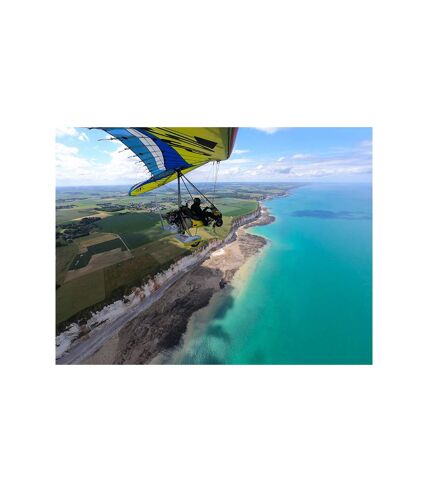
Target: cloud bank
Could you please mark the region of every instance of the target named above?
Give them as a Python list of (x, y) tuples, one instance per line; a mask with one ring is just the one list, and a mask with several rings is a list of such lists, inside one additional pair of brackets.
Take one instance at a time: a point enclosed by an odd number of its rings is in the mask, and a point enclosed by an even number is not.
[[(288, 155), (284, 151), (267, 159), (249, 149), (235, 149), (230, 159), (219, 164), (218, 181), (276, 182), (313, 180), (369, 179), (372, 169), (372, 141), (364, 140), (352, 148), (333, 148), (322, 153), (293, 152)], [(84, 129), (74, 128), (58, 128), (57, 132), (56, 155), (57, 183), (61, 186), (108, 184), (134, 184), (149, 178), (149, 174), (136, 156), (117, 140), (98, 142), (99, 134), (89, 133), (90, 139)], [(194, 182), (211, 181), (215, 173), (211, 165), (205, 165), (191, 173)], [(259, 128), (263, 132), (273, 134), (278, 128)]]

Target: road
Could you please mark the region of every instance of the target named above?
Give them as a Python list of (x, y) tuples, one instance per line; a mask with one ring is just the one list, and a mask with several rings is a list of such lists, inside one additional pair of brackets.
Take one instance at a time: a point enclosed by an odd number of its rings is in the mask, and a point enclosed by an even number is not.
[(56, 364), (64, 365), (73, 364), (77, 364), (83, 361), (92, 355), (98, 350), (127, 323), (144, 311), (161, 298), (167, 289), (168, 289), (186, 274), (201, 264), (198, 262), (193, 265), (188, 266), (181, 272), (171, 279), (167, 281), (155, 292), (151, 296), (113, 321), (109, 323), (104, 324), (100, 330), (93, 333), (87, 338), (75, 344), (66, 352), (62, 356), (56, 360)]

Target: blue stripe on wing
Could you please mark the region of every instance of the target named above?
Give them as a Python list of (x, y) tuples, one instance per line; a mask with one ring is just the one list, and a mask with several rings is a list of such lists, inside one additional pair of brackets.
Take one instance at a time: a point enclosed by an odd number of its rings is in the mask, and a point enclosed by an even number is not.
[(149, 171), (151, 175), (155, 175), (163, 171), (157, 166), (156, 160), (152, 153), (142, 141), (136, 136), (131, 133), (125, 128), (104, 128), (104, 130), (119, 140), (133, 152), (142, 162)]
[[(143, 161), (143, 163), (153, 177), (157, 177), (166, 172), (157, 166), (155, 158), (149, 149), (143, 144), (139, 138), (131, 133), (125, 128), (102, 127), (102, 129), (114, 137), (118, 139)], [(136, 130), (154, 141), (162, 153), (166, 170), (172, 170), (183, 169), (191, 167), (180, 155), (177, 151), (168, 144), (162, 140), (153, 135), (144, 128), (139, 128), (135, 127)]]
[(137, 131), (151, 138), (158, 146), (162, 152), (164, 159), (165, 168), (175, 170), (179, 169), (183, 169), (191, 167), (180, 155), (177, 151), (168, 144), (162, 140), (153, 135), (148, 131), (144, 128), (134, 127)]

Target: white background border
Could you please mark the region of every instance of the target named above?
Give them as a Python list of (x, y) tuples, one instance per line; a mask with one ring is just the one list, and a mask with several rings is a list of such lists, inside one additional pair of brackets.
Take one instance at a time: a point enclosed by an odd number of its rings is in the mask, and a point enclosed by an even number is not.
[[(2, 81), (2, 171), (3, 175), (2, 308), (2, 406), (3, 490), (84, 491), (136, 490), (159, 491), (280, 490), (295, 491), (426, 491), (427, 406), (426, 402), (427, 328), (426, 141), (427, 88), (426, 63), (427, 30), (422, 2), (317, 1), (178, 2), (46, 1), (9, 3), (2, 14), (1, 40), (4, 57)], [(374, 126), (374, 366), (166, 367), (54, 367), (54, 131), (57, 126), (114, 126)]]

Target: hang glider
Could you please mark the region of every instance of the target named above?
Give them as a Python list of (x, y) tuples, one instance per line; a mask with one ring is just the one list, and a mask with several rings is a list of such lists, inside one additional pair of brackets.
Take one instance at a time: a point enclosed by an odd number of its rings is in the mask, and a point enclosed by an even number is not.
[[(135, 156), (151, 177), (135, 185), (129, 190), (129, 195), (137, 196), (162, 186), (176, 179), (178, 183), (177, 193), (178, 209), (167, 213), (164, 217), (160, 214), (162, 224), (164, 218), (172, 229), (177, 233), (176, 238), (183, 243), (193, 246), (199, 245), (200, 236), (191, 234), (190, 229), (213, 224), (213, 227), (221, 227), (223, 223), (222, 214), (212, 202), (184, 175), (209, 162), (218, 162), (228, 159), (232, 152), (238, 129), (230, 127), (198, 127), (194, 128), (186, 127), (169, 128), (159, 127), (100, 127), (111, 136), (108, 140), (117, 140), (124, 144)], [(187, 185), (188, 184), (210, 205), (202, 210), (199, 205), (200, 199), (196, 197), (191, 208), (182, 203), (181, 192), (181, 183), (183, 183), (191, 198), (194, 199)]]

